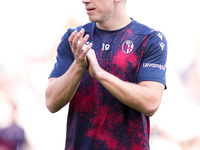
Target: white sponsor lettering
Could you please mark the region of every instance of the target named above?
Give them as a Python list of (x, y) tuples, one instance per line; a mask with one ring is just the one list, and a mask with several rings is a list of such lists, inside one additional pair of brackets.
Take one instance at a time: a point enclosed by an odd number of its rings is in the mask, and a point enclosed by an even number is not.
[(143, 63), (143, 67), (148, 67), (157, 68), (164, 71), (166, 70), (166, 65), (163, 66), (163, 65), (151, 63)]

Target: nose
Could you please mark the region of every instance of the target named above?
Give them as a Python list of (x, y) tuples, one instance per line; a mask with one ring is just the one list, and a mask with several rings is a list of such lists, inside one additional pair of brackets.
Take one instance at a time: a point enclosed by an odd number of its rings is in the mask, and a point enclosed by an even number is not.
[(82, 0), (82, 3), (86, 4), (87, 3), (91, 2), (91, 0)]

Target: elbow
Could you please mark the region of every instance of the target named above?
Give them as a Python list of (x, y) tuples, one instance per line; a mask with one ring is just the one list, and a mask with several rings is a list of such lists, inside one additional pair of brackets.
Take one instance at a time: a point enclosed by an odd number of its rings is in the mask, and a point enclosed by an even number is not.
[(47, 108), (51, 113), (55, 113), (65, 106), (67, 103), (65, 100), (57, 98), (57, 96), (55, 97), (56, 96), (51, 96), (47, 94), (46, 95), (46, 102), (45, 103)]
[(152, 104), (150, 104), (145, 108), (147, 108), (144, 114), (149, 117), (151, 117), (155, 114), (158, 109), (160, 105), (160, 101), (158, 101)]
[(52, 103), (52, 99), (50, 98), (47, 90), (46, 91), (45, 96), (46, 98), (45, 103), (46, 107), (51, 113), (55, 113), (56, 112), (54, 108)]
[(56, 110), (50, 99), (47, 99), (46, 97), (46, 106), (48, 110), (52, 113), (54, 113), (58, 111), (59, 110)]
[(45, 103), (48, 110), (52, 113), (54, 113), (58, 111), (59, 109), (58, 110), (58, 106), (55, 102), (57, 101), (53, 98), (51, 98), (53, 97), (49, 95), (47, 91), (46, 92), (46, 99)]
[(158, 109), (158, 107), (149, 107), (145, 113), (146, 116), (151, 117), (153, 116)]

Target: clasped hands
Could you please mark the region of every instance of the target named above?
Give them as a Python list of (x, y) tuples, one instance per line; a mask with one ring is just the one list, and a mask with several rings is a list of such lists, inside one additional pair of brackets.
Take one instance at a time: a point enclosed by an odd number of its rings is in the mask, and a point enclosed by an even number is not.
[(93, 78), (97, 78), (98, 74), (99, 73), (100, 73), (101, 68), (98, 63), (95, 53), (93, 49), (91, 49), (93, 44), (91, 43), (90, 43), (87, 45), (85, 44), (89, 38), (89, 36), (88, 34), (83, 37), (85, 32), (84, 29), (82, 29), (78, 32), (75, 30), (70, 36), (68, 40), (75, 58), (76, 64), (83, 69), (87, 69), (87, 70)]

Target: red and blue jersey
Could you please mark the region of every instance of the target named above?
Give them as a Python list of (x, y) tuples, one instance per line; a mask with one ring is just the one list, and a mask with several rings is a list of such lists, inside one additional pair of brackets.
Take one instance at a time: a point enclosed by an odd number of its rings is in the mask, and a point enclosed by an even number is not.
[[(123, 104), (103, 87), (97, 80), (91, 77), (89, 73), (85, 71), (79, 86), (75, 94), (70, 103), (69, 108), (67, 124), (66, 145), (65, 149), (68, 150), (149, 150), (149, 142), (150, 126), (149, 117)], [(106, 71), (127, 82), (138, 83), (142, 81), (154, 81), (162, 83), (166, 86), (165, 72), (166, 74), (167, 42), (163, 34), (133, 20), (130, 24), (120, 30), (114, 31), (105, 31), (97, 28), (96, 23), (91, 22), (83, 26), (68, 30), (63, 37), (58, 47), (57, 54), (57, 61), (52, 72), (51, 72), (50, 77), (58, 77), (64, 74), (70, 66), (74, 60), (74, 57), (67, 39), (74, 30), (78, 31), (83, 28), (85, 29), (85, 34), (89, 34), (90, 36), (86, 44), (93, 42), (93, 47), (92, 48), (95, 52), (99, 65)]]

